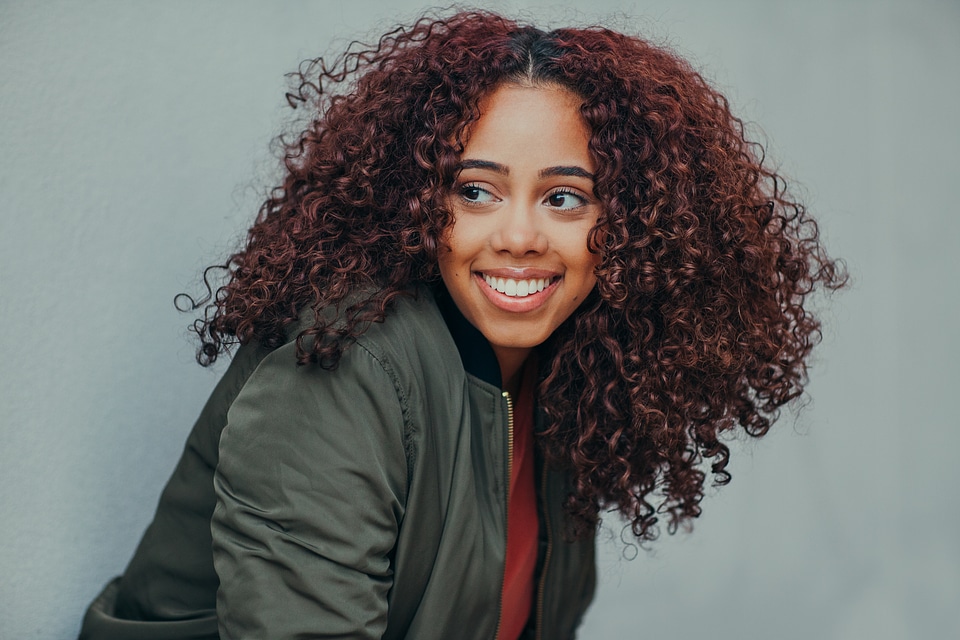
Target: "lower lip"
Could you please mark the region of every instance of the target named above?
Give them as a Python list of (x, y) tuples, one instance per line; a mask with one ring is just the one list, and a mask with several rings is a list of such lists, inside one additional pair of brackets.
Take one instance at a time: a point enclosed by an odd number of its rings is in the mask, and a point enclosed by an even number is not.
[(501, 310), (513, 313), (523, 313), (533, 311), (542, 306), (557, 288), (560, 278), (553, 280), (541, 291), (522, 297), (508, 296), (489, 286), (481, 273), (473, 273), (480, 289), (492, 304)]

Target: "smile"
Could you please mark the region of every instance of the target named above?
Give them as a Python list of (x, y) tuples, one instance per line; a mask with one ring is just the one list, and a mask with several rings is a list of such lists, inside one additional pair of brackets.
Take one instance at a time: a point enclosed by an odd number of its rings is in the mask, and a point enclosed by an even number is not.
[(520, 298), (540, 292), (551, 284), (552, 278), (545, 278), (523, 279), (519, 280), (508, 278), (496, 277), (485, 274), (482, 274), (483, 279), (489, 287), (507, 296)]

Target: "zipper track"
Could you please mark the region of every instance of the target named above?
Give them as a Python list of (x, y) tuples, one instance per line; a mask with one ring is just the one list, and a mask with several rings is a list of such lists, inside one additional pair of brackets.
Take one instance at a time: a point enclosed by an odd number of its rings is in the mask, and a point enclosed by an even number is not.
[(546, 494), (547, 468), (546, 462), (544, 461), (542, 470), (541, 481), (541, 497), (543, 502), (544, 524), (546, 529), (547, 543), (542, 570), (539, 581), (537, 597), (535, 629), (535, 636), (536, 640), (542, 640), (543, 634), (544, 595), (546, 582), (546, 578), (551, 558), (553, 542), (549, 510), (548, 496)]
[(507, 463), (505, 488), (504, 533), (504, 567), (501, 581), (500, 598), (500, 604), (495, 638), (498, 639), (502, 623), (503, 605), (503, 590), (505, 585), (506, 569), (506, 554), (509, 519), (509, 493), (512, 476), (512, 472), (514, 453), (514, 411), (512, 398), (509, 392), (503, 390), (502, 397), (506, 400), (508, 421), (507, 436)]

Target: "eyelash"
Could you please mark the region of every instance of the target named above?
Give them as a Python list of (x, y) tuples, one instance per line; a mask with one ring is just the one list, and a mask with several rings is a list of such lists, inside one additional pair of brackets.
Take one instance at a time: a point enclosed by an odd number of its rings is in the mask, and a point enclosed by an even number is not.
[(588, 203), (587, 199), (582, 195), (572, 190), (565, 188), (559, 188), (547, 194), (545, 200), (549, 201), (549, 199), (557, 195), (570, 196), (576, 199), (580, 203), (570, 208), (571, 209), (578, 209), (584, 206)]
[(461, 200), (469, 206), (478, 206), (485, 203), (466, 198), (465, 193), (469, 190), (477, 190), (492, 196), (490, 192), (479, 184), (475, 183), (467, 183), (458, 188), (458, 194)]

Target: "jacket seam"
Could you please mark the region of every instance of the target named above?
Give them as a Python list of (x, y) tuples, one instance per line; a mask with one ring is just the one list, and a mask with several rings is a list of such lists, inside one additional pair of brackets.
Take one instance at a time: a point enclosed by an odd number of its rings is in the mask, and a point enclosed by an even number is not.
[(388, 360), (377, 355), (363, 342), (357, 341), (356, 346), (360, 348), (376, 362), (388, 377), (393, 385), (396, 398), (400, 408), (403, 419), (403, 432), (402, 437), (407, 469), (406, 482), (404, 488), (403, 502), (405, 511), (407, 499), (409, 494), (409, 487), (412, 480), (416, 455), (412, 432), (413, 432), (412, 420), (410, 415), (409, 402), (407, 396), (403, 391), (400, 381), (395, 369), (391, 366)]

